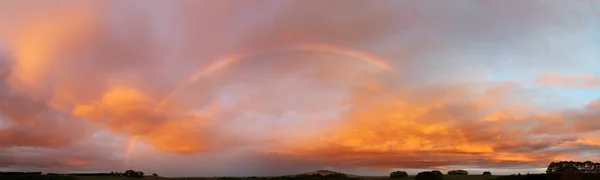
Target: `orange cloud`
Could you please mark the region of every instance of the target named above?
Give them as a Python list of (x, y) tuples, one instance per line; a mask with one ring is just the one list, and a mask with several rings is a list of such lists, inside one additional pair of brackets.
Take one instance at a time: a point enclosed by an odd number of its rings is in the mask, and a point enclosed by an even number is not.
[(169, 114), (154, 111), (154, 107), (158, 102), (142, 92), (132, 87), (115, 85), (98, 100), (85, 104), (80, 105), (74, 108), (72, 114), (76, 117), (89, 120), (104, 125), (117, 132), (139, 135), (142, 140), (151, 144), (161, 150), (178, 153), (189, 153), (205, 151), (210, 149), (205, 138), (208, 131), (207, 126), (211, 121), (208, 117), (201, 115), (187, 115), (175, 114), (178, 112), (169, 112)]
[(16, 60), (13, 67), (10, 79), (14, 86), (20, 88), (24, 91), (30, 88), (37, 88), (49, 80), (46, 75), (50, 69), (56, 68), (57, 62), (62, 60), (57, 56), (64, 51), (69, 51), (81, 44), (88, 37), (94, 32), (93, 28), (91, 12), (85, 10), (89, 9), (71, 9), (63, 12), (50, 15), (53, 20), (45, 19), (48, 17), (40, 17), (27, 21), (18, 29), (18, 33), (13, 38), (11, 44), (13, 55)]
[[(377, 167), (385, 169), (402, 167), (435, 168), (452, 165), (473, 164), (482, 167), (511, 166), (523, 165), (534, 167), (565, 156), (565, 152), (554, 152), (549, 149), (565, 142), (572, 142), (576, 139), (562, 140), (555, 138), (539, 138), (529, 134), (537, 125), (546, 124), (545, 114), (537, 114), (529, 108), (513, 109), (504, 109), (506, 105), (513, 102), (509, 99), (498, 99), (481, 106), (482, 100), (491, 98), (489, 94), (471, 93), (468, 101), (459, 102), (442, 98), (446, 96), (460, 98), (464, 95), (457, 89), (439, 89), (435, 91), (423, 91), (417, 88), (414, 92), (392, 93), (388, 92), (379, 94), (366, 93), (375, 96), (370, 99), (364, 99), (354, 106), (355, 108), (343, 117), (343, 123), (331, 127), (328, 133), (288, 144), (279, 148), (272, 149), (272, 152), (289, 156), (310, 157), (319, 157), (326, 161), (338, 162), (330, 165), (338, 168), (349, 167)], [(393, 93), (385, 102), (378, 101), (376, 105), (364, 107), (368, 102)], [(406, 97), (425, 96), (430, 97), (431, 101)], [(520, 112), (528, 112), (522, 115), (506, 112)], [(366, 91), (359, 91), (356, 95), (360, 97)], [(559, 134), (569, 134), (571, 131), (564, 131)], [(506, 92), (516, 92), (514, 88)], [(560, 127), (547, 126), (553, 129)]]
[[(0, 106), (0, 147), (17, 147), (22, 146), (45, 147), (57, 147), (66, 146), (70, 144), (74, 141), (82, 140), (90, 136), (95, 128), (83, 122), (71, 122), (71, 117), (47, 105), (42, 101), (33, 98), (25, 94), (13, 90), (8, 83), (3, 80), (6, 76), (0, 76)], [(55, 133), (57, 132), (70, 132), (68, 133)], [(0, 69), (4, 68), (0, 66)]]
[[(15, 155), (16, 159), (5, 158), (8, 166), (20, 165), (69, 167), (95, 166), (95, 162), (106, 162), (103, 167), (112, 167), (118, 158), (93, 150), (99, 148), (122, 153), (117, 144), (106, 147), (96, 144), (77, 150), (81, 142), (96, 141), (109, 144), (113, 139), (93, 139), (99, 130), (111, 131), (115, 135), (137, 136), (141, 143), (158, 149), (157, 156), (166, 157), (169, 153), (186, 154), (180, 158), (237, 154), (245, 154), (253, 163), (293, 168), (333, 166), (347, 168), (373, 167), (382, 169), (397, 168), (444, 168), (464, 163), (472, 167), (539, 167), (551, 160), (575, 156), (583, 147), (597, 145), (594, 137), (576, 137), (580, 132), (591, 133), (599, 130), (597, 102), (576, 110), (550, 111), (539, 108), (533, 101), (535, 94), (526, 94), (516, 83), (472, 82), (485, 80), (486, 74), (464, 69), (473, 62), (463, 59), (482, 59), (454, 54), (473, 49), (482, 54), (497, 53), (471, 47), (482, 42), (508, 43), (517, 50), (527, 34), (539, 34), (532, 25), (554, 24), (556, 12), (550, 4), (482, 3), (471, 9), (444, 4), (432, 11), (428, 2), (394, 2), (365, 4), (360, 1), (294, 2), (255, 1), (211, 3), (209, 7), (202, 1), (181, 1), (177, 3), (154, 1), (106, 1), (77, 3), (73, 5), (36, 5), (0, 2), (0, 11), (19, 15), (15, 21), (0, 17), (0, 43), (7, 45), (8, 58), (0, 60), (0, 147), (35, 147), (43, 150), (30, 150), (48, 158), (36, 160), (37, 155)], [(163, 105), (159, 104), (183, 81), (220, 57), (250, 50), (265, 51), (305, 44), (322, 43), (374, 54), (398, 70), (391, 73), (371, 73), (363, 64), (310, 54), (257, 57), (256, 61), (241, 62), (220, 73), (212, 73), (192, 83)], [(547, 74), (538, 80), (538, 85), (583, 88), (598, 88), (597, 77)], [(78, 150), (107, 158), (94, 158), (81, 154), (54, 161), (50, 157), (62, 157), (66, 152)], [(483, 8), (490, 17), (472, 16), (482, 12)], [(513, 27), (528, 27), (518, 34)], [(0, 150), (0, 155), (14, 152)], [(492, 33), (485, 27), (495, 27)], [(505, 62), (494, 62), (491, 67)]]

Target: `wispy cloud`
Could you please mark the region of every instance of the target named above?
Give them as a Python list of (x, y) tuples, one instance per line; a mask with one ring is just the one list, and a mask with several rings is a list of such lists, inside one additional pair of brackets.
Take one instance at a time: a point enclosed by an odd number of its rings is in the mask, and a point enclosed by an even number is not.
[(536, 83), (540, 86), (547, 87), (562, 87), (566, 88), (587, 89), (596, 89), (600, 88), (600, 77), (593, 75), (561, 75), (552, 73), (548, 73), (539, 78)]

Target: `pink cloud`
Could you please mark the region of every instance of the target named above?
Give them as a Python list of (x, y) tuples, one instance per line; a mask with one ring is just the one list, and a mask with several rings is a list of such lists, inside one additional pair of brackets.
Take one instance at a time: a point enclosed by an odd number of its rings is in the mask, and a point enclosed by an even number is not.
[(539, 78), (536, 82), (538, 86), (549, 87), (563, 87), (567, 88), (588, 89), (595, 89), (600, 88), (600, 77), (595, 76), (591, 75), (579, 75), (581, 76), (573, 75), (560, 75), (552, 73), (548, 73)]
[[(491, 82), (486, 80), (486, 69), (468, 68), (473, 63), (468, 59), (487, 59), (459, 53), (488, 42), (508, 43), (516, 48), (530, 48), (521, 41), (538, 38), (538, 30), (553, 24), (564, 25), (568, 31), (583, 25), (559, 18), (559, 5), (551, 3), (539, 4), (518, 1), (510, 2), (476, 3), (472, 5), (434, 4), (427, 2), (381, 2), (365, 4), (361, 1), (221, 1), (217, 2), (187, 1), (167, 2), (155, 1), (61, 1), (61, 3), (0, 2), (0, 12), (7, 12), (15, 20), (0, 15), (0, 43), (4, 49), (0, 66), (0, 162), (9, 167), (70, 170), (109, 169), (122, 163), (122, 154), (127, 146), (119, 136), (137, 136), (142, 150), (131, 152), (141, 160), (132, 164), (154, 171), (161, 170), (155, 164), (164, 164), (171, 174), (195, 172), (197, 163), (207, 175), (215, 171), (222, 174), (241, 171), (250, 174), (290, 173), (327, 167), (346, 169), (372, 168), (381, 171), (397, 168), (446, 168), (466, 162), (472, 167), (491, 168), (519, 167), (524, 168), (540, 167), (552, 160), (575, 156), (585, 147), (594, 145), (597, 138), (589, 137), (574, 138), (579, 134), (599, 131), (596, 103), (574, 110), (549, 111), (538, 107), (534, 100), (536, 95), (512, 82)], [(327, 44), (371, 55), (389, 63), (397, 71), (385, 72), (370, 64), (324, 53), (279, 53), (275, 50), (310, 43)], [(547, 74), (537, 81), (540, 86), (562, 86), (578, 88), (596, 88), (599, 84), (596, 77)], [(172, 92), (192, 75), (221, 59), (238, 52), (275, 51), (262, 56), (252, 56), (223, 66), (191, 83), (180, 91)], [(553, 67), (561, 62), (531, 61), (533, 65), (553, 64), (543, 67)], [(94, 133), (107, 130), (114, 135), (97, 139)], [(500, 67), (504, 62), (489, 61), (489, 67)], [(566, 144), (572, 149), (560, 151), (552, 149)], [(22, 148), (29, 153), (19, 154), (13, 148)]]

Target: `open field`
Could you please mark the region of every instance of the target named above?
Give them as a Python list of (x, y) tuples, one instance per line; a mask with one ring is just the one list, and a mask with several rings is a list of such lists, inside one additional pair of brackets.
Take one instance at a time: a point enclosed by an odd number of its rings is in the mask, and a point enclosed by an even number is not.
[[(110, 176), (57, 176), (35, 175), (35, 176), (31, 175), (27, 176), (6, 176), (0, 177), (0, 179), (5, 180), (214, 180), (219, 179), (216, 177), (199, 177), (175, 178), (155, 177), (133, 178), (126, 177)], [(471, 175), (466, 176), (448, 175), (444, 175), (444, 180), (491, 180), (495, 179), (501, 176), (493, 176)], [(381, 177), (361, 177), (361, 179), (370, 180), (389, 180), (389, 177), (379, 176)], [(410, 176), (404, 178), (396, 179), (399, 180), (413, 180), (415, 176)]]
[[(502, 176), (492, 176), (474, 175), (468, 175), (466, 176), (462, 175), (444, 175), (444, 180), (492, 180)], [(361, 177), (362, 179), (369, 180), (388, 180), (391, 178), (387, 177), (379, 176), (381, 177)], [(413, 175), (414, 176), (409, 176), (404, 178), (394, 179), (397, 180), (414, 180), (415, 176)]]
[(118, 176), (59, 176), (37, 175), (16, 175), (14, 176), (0, 176), (0, 180), (151, 180), (170, 179), (168, 178), (146, 177), (142, 179), (138, 178), (134, 178)]
[[(495, 179), (501, 176), (492, 176), (474, 175), (444, 175), (444, 180), (491, 180)], [(415, 176), (409, 176), (409, 177), (397, 179), (400, 180), (413, 180)], [(388, 178), (383, 178), (379, 180), (386, 179), (390, 179)]]

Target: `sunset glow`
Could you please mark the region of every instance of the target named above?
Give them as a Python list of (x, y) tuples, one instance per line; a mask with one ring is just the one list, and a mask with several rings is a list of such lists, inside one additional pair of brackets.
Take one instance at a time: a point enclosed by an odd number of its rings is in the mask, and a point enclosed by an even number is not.
[(0, 0), (0, 168), (13, 171), (72, 172), (120, 172), (131, 169), (172, 177), (223, 176), (276, 176), (325, 169), (361, 175), (386, 176), (394, 170), (405, 170), (411, 175), (424, 170), (464, 169), (477, 175), (489, 170), (495, 174), (540, 173), (553, 161), (600, 161), (600, 4), (592, 1), (529, 1), (515, 0), (475, 1), (383, 0), (366, 3), (360, 0), (303, 1), (299, 0), (217, 0), (209, 1), (187, 0), (170, 1), (148, 0), (74, 0), (50, 1)]

